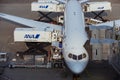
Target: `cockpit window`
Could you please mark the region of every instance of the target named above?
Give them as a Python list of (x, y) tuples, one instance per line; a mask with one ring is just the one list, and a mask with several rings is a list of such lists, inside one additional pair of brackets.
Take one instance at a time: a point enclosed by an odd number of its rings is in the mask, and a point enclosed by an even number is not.
[(84, 52), (83, 54), (83, 58), (86, 58), (86, 54)]
[(73, 59), (76, 60), (77, 60), (77, 56), (75, 55), (73, 55)]
[(78, 60), (81, 60), (82, 59), (82, 55), (79, 55), (78, 58)]
[(70, 58), (72, 58), (72, 54), (71, 53), (67, 56)]
[(84, 58), (86, 58), (87, 55), (84, 53), (80, 55), (77, 56), (77, 55), (70, 53), (69, 52), (68, 57), (74, 60), (80, 60)]

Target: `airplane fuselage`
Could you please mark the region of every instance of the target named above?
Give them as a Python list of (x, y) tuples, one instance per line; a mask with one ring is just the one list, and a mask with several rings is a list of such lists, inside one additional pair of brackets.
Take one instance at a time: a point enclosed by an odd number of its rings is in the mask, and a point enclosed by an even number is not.
[(87, 35), (85, 29), (84, 16), (81, 5), (80, 4), (77, 0), (70, 0), (66, 3), (64, 15), (65, 25), (63, 32), (64, 37), (63, 38), (63, 55), (65, 59), (65, 61), (70, 70), (74, 73), (77, 74), (81, 73), (85, 68), (88, 62), (88, 54), (85, 48), (84, 49), (84, 44), (85, 44), (88, 38), (87, 39)]

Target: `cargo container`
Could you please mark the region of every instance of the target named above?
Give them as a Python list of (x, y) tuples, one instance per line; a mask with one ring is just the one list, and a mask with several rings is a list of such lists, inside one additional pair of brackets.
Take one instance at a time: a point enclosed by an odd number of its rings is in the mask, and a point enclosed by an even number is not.
[(111, 8), (111, 3), (107, 1), (102, 1), (104, 2), (85, 2), (87, 3), (83, 5), (83, 9), (85, 9), (83, 11), (87, 12), (98, 11), (107, 10), (111, 10), (112, 6)]
[(39, 31), (41, 30), (30, 28), (16, 28), (14, 32), (14, 41), (17, 42), (51, 42), (51, 32)]
[(64, 4), (51, 3), (49, 2), (50, 3), (45, 2), (47, 3), (43, 2), (33, 2), (31, 5), (31, 11), (36, 11), (49, 12), (63, 12), (64, 10)]

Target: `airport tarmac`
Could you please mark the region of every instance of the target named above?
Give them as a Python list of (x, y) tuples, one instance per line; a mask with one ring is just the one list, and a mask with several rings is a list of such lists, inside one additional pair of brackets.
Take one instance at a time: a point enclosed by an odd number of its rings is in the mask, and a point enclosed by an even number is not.
[[(18, 69), (20, 68), (14, 69), (10, 69), (6, 68), (4, 74), (8, 76), (12, 80), (52, 80), (50, 79), (57, 80), (72, 80), (72, 74), (68, 72), (70, 71), (64, 73), (64, 72), (65, 71), (56, 69), (57, 70), (49, 69)], [(9, 23), (5, 21), (0, 21), (0, 51), (3, 52), (16, 53), (18, 51), (23, 51), (27, 49), (27, 48), (24, 43), (20, 43), (14, 42), (13, 35), (14, 29), (17, 27), (23, 27), (15, 24)], [(39, 16), (40, 15), (36, 12), (31, 12), (30, 7), (30, 3), (36, 0), (23, 0), (25, 1), (19, 0), (0, 0), (0, 12), (6, 13), (22, 17), (27, 18), (33, 19), (37, 19)], [(94, 65), (87, 68), (82, 75), (81, 74), (80, 80), (118, 80), (114, 78), (116, 78), (116, 74), (112, 68), (110, 68), (107, 66), (103, 67), (105, 66), (101, 64), (96, 64), (98, 65)], [(112, 6), (112, 10), (108, 15), (107, 17), (109, 20), (120, 19), (120, 1), (118, 0), (107, 0), (110, 1), (113, 3)], [(66, 77), (65, 75), (67, 74), (65, 73), (70, 74)], [(99, 0), (101, 1), (103, 0)], [(16, 74), (17, 73), (19, 74)]]
[[(6, 77), (10, 79), (8, 80), (72, 80), (72, 75), (70, 71), (66, 69), (48, 69), (32, 68), (16, 68), (12, 69), (6, 68), (3, 74), (4, 76), (2, 77)], [(116, 73), (113, 69), (108, 63), (104, 62), (100, 63), (102, 62), (96, 62), (98, 63), (91, 62), (84, 71), (84, 72), (80, 74), (80, 76), (78, 80), (120, 80), (117, 77)]]

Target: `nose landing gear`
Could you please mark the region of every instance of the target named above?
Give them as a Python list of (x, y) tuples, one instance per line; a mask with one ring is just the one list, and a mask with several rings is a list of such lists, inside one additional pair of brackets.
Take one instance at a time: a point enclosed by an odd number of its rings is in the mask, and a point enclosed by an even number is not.
[(73, 80), (80, 80), (80, 76), (75, 74), (73, 74)]

